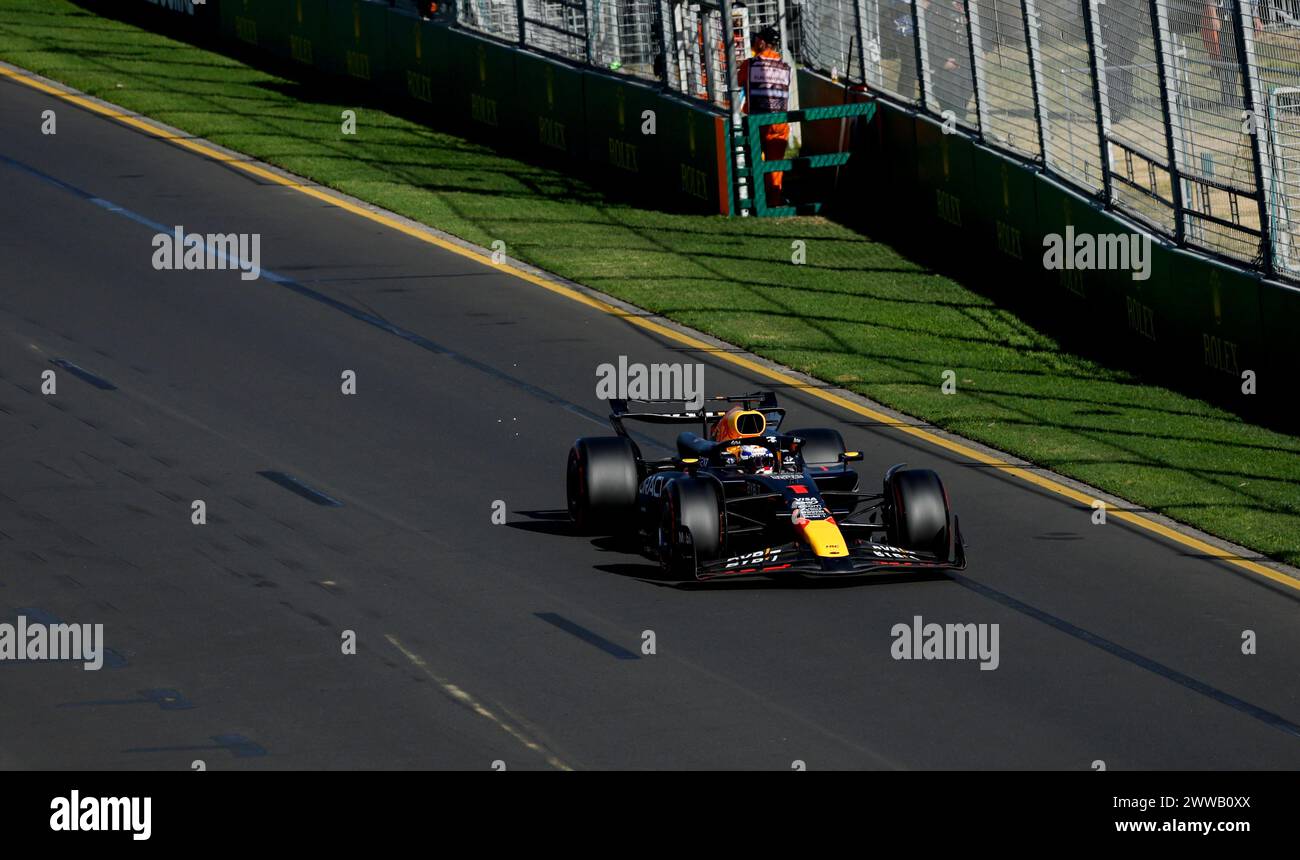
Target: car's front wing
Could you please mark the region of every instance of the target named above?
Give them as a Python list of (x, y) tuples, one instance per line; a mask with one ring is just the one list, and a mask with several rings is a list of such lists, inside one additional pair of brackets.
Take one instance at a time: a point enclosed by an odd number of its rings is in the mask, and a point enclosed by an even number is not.
[(793, 574), (833, 577), (858, 576), (874, 574), (896, 574), (914, 571), (961, 570), (967, 565), (960, 532), (955, 535), (952, 552), (949, 558), (867, 541), (855, 541), (850, 547), (850, 555), (839, 557), (819, 557), (807, 547), (794, 542), (699, 564), (695, 578), (700, 580)]

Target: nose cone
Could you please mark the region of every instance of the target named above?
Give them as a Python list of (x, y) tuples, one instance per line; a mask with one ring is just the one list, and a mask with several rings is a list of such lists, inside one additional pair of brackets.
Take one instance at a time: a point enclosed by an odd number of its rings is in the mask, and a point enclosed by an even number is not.
[(834, 558), (845, 557), (849, 555), (847, 545), (838, 527), (832, 519), (804, 521), (799, 527), (804, 540), (817, 556), (823, 558)]

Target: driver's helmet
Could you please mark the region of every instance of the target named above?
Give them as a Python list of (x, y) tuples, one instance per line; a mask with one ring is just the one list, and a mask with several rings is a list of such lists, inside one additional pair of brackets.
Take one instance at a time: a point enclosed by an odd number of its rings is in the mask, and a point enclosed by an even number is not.
[(740, 445), (735, 455), (738, 462), (738, 467), (745, 471), (757, 474), (771, 474), (775, 471), (776, 459), (772, 451), (763, 446), (757, 445)]

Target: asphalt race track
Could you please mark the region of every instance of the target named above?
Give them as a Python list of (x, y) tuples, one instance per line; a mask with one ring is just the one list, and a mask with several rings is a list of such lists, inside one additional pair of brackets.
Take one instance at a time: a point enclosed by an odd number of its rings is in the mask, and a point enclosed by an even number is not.
[[(514, 277), (3, 79), (0, 101), (0, 616), (103, 623), (109, 656), (101, 672), (73, 663), (0, 663), (0, 768), (272, 769), (279, 768), (657, 768), (959, 768), (1300, 768), (1299, 592), (1116, 521), (1094, 527), (1089, 508), (792, 390), (780, 391), (792, 427), (832, 425), (867, 456), (859, 469), (870, 483), (897, 461), (943, 474), (969, 546), (970, 568), (953, 577), (816, 586), (761, 582), (678, 588), (651, 563), (603, 540), (569, 534), (564, 517), (564, 459), (574, 437), (601, 433), (594, 369), (603, 362), (702, 361), (710, 395), (771, 387), (734, 366)], [(260, 233), (263, 278), (247, 282), (231, 271), (155, 271), (151, 237), (178, 225), (194, 231)], [(902, 661), (891, 658), (891, 627), (920, 615), (926, 622), (999, 624), (1000, 665), (988, 672), (973, 661)], [(58, 135), (40, 135), (40, 112), (58, 109)], [(340, 393), (342, 371), (356, 371), (357, 395)], [(191, 524), (191, 501), (205, 501), (208, 524)], [(58, 393), (41, 394), (41, 373), (54, 369)], [(1241, 654), (1245, 630), (1257, 634), (1258, 654)], [(506, 503), (508, 523), (492, 524), (494, 501)], [(657, 653), (642, 654), (642, 631), (653, 631)], [(357, 654), (342, 653), (346, 630), (356, 632)]]

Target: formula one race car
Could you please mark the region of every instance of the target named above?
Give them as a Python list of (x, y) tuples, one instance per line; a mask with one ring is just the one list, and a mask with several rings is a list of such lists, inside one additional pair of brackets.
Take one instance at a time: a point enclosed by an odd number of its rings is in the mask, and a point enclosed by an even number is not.
[[(713, 400), (727, 404), (719, 410), (660, 412), (630, 410), (630, 404), (654, 408), (681, 401), (610, 400), (614, 436), (578, 438), (569, 454), (567, 470), (568, 511), (575, 524), (585, 533), (625, 533), (639, 539), (642, 550), (679, 579), (798, 574), (837, 576), (965, 568), (965, 554), (957, 519), (951, 512), (946, 491), (935, 471), (894, 466), (885, 473), (881, 494), (859, 492), (858, 475), (847, 463), (863, 459), (859, 452), (847, 451), (840, 433), (829, 428), (779, 432), (785, 414), (772, 391)], [(657, 424), (702, 424), (703, 435), (685, 431), (676, 438), (677, 457), (647, 461), (623, 424), (628, 420)]]

